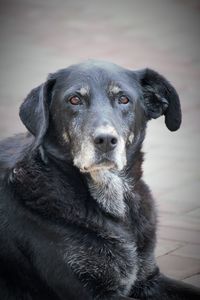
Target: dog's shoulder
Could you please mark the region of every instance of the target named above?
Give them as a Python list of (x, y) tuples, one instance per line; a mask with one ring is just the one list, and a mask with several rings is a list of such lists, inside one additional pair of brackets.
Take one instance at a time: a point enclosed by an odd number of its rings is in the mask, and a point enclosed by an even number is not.
[(8, 170), (12, 169), (18, 161), (23, 159), (23, 158), (29, 150), (30, 146), (31, 145), (33, 140), (33, 136), (30, 134), (26, 133), (22, 133), (8, 138), (1, 141), (0, 142), (0, 169), (1, 175)]
[(22, 135), (18, 135), (12, 138), (9, 138), (1, 142), (0, 147), (0, 194), (3, 199), (5, 199), (5, 195), (9, 194), (14, 201), (34, 212), (46, 218), (62, 222), (63, 220), (72, 222), (76, 218), (81, 219), (81, 216), (85, 214), (84, 205), (86, 201), (88, 192), (78, 171), (75, 170), (74, 167), (62, 162), (57, 159), (52, 159), (45, 153), (48, 158), (46, 162), (43, 159), (43, 155), (39, 149), (33, 149), (31, 136)]

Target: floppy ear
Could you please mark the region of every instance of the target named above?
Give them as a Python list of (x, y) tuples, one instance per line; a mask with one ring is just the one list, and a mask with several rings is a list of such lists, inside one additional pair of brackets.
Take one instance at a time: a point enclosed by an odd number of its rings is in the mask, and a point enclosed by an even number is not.
[(141, 86), (143, 91), (144, 103), (147, 116), (149, 119), (153, 118), (157, 118), (162, 115), (166, 116), (165, 117), (165, 123), (168, 129), (172, 131), (178, 130), (181, 124), (181, 111), (179, 97), (175, 89), (163, 76), (156, 72), (150, 69), (143, 69), (145, 70), (138, 71), (138, 75)]
[(20, 112), (19, 113), (21, 120), (26, 127), (35, 137), (35, 146), (40, 146), (48, 128), (49, 122), (49, 107), (51, 100), (51, 93), (54, 82), (55, 84), (55, 79), (50, 78), (46, 82), (35, 88), (31, 91), (25, 99), (20, 108)]

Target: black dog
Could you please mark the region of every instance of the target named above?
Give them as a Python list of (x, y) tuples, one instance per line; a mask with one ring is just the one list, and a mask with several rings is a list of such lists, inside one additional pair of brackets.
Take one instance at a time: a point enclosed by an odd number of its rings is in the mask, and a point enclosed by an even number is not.
[(145, 134), (147, 120), (164, 115), (167, 128), (172, 131), (177, 130), (181, 123), (181, 113), (179, 99), (175, 90), (165, 78), (152, 70), (131, 71), (112, 64), (91, 61), (70, 67), (49, 75), (46, 82), (31, 91), (20, 108), (20, 117), (30, 133), (4, 140), (0, 145), (1, 154), (0, 209), (0, 300), (24, 299), (47, 300), (90, 299), (189, 299), (200, 299), (200, 293), (198, 289), (166, 277), (160, 274), (154, 256), (154, 250), (156, 239), (156, 216), (153, 199), (147, 186), (142, 180), (141, 166), (143, 159), (141, 149)]

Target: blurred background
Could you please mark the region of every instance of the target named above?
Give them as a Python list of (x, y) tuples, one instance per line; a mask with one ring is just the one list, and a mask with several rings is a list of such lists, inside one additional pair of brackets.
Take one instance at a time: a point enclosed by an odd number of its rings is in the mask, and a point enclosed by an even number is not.
[(163, 118), (151, 121), (148, 128), (144, 148), (146, 159), (144, 165), (144, 178), (151, 188), (155, 197), (159, 213), (158, 245), (156, 250), (156, 254), (161, 270), (171, 276), (200, 286), (200, 165), (199, 161), (200, 145), (199, 141), (200, 115), (200, 1), (190, 0), (106, 0), (97, 1), (81, 0), (6, 0), (0, 2), (0, 139), (25, 130), (18, 116), (18, 109), (20, 104), (30, 90), (44, 81), (48, 73), (89, 58), (95, 58), (111, 61), (131, 69), (137, 69), (149, 67), (158, 71), (171, 81), (176, 88), (180, 96), (183, 112), (183, 123), (180, 130), (173, 133), (168, 131), (164, 124)]

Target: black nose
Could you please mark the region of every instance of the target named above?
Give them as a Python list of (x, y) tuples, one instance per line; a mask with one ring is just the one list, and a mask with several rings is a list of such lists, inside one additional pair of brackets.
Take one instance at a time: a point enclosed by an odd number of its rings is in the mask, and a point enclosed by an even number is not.
[(107, 152), (113, 150), (117, 145), (118, 140), (117, 139), (115, 136), (106, 134), (99, 134), (101, 135), (97, 135), (94, 139), (94, 143), (96, 147), (97, 148), (101, 151), (103, 152)]

